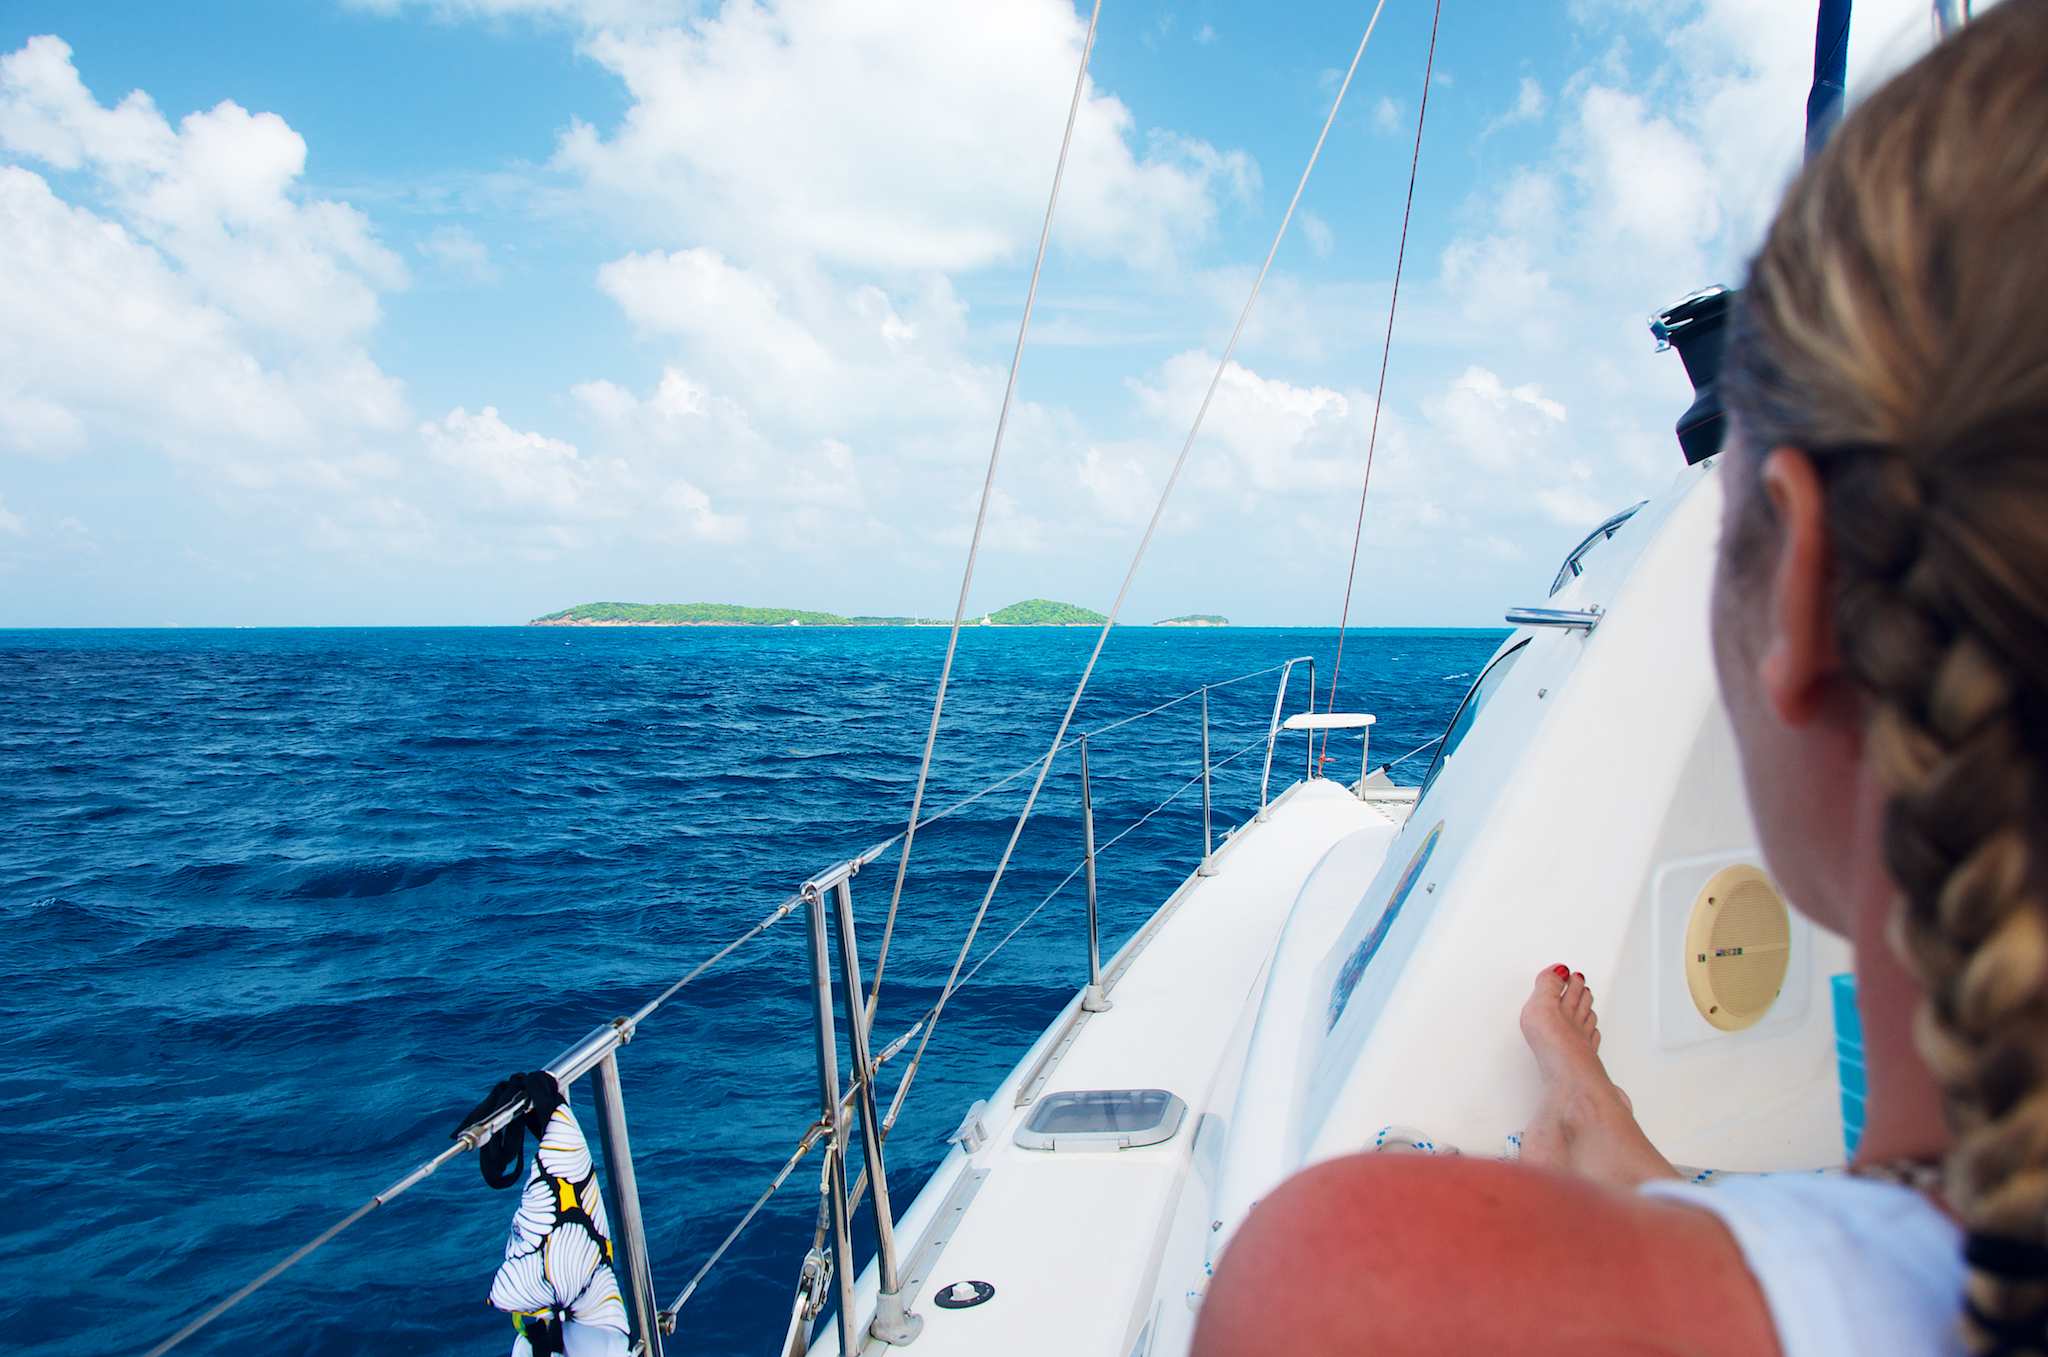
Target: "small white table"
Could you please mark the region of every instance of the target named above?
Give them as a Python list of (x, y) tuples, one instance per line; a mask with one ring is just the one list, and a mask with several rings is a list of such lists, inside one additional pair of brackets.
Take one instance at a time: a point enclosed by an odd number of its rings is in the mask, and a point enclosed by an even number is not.
[[(1363, 713), (1299, 713), (1288, 717), (1283, 722), (1283, 729), (1309, 732), (1339, 730), (1365, 730), (1376, 724), (1376, 716)], [(1369, 734), (1362, 738), (1360, 792), (1362, 796), (1364, 780), (1369, 770)]]

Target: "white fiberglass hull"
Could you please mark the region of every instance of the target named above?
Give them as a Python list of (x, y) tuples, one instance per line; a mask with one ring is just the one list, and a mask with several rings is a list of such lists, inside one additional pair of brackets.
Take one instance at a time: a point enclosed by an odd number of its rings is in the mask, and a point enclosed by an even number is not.
[[(1536, 970), (1561, 960), (1587, 972), (1601, 998), (1604, 1057), (1653, 1139), (1675, 1162), (1728, 1171), (1808, 1170), (1841, 1162), (1852, 1104), (1836, 1045), (1837, 979), (1849, 970), (1845, 945), (1793, 917), (1772, 945), (1784, 971), (1738, 1031), (1688, 984), (1708, 959), (1691, 934), (1724, 871), (1763, 874), (1707, 647), (1706, 597), (1720, 502), (1713, 466), (1703, 465), (1585, 554), (1547, 605), (1580, 620), (1539, 619), (1504, 642), (1420, 800), (1385, 787), (1365, 801), (1329, 780), (1298, 784), (1228, 844), (1215, 877), (1192, 876), (1118, 959), (1111, 1012), (1084, 1015), (1077, 998), (984, 1105), (974, 1135), (954, 1151), (898, 1224), (907, 1300), (923, 1322), (921, 1353), (1073, 1352), (1119, 1357), (1185, 1352), (1213, 1263), (1257, 1200), (1306, 1163), (1370, 1149), (1389, 1126), (1466, 1155), (1501, 1155), (1535, 1105), (1538, 1086), (1514, 1019)], [(1187, 1105), (1172, 1135), (1156, 1144), (1047, 1151), (1019, 1132), (1048, 1097), (1065, 1090), (1167, 1089)], [(949, 1309), (938, 1298), (963, 1280), (994, 1288), (981, 1303)], [(863, 1331), (876, 1296), (870, 1267), (855, 1312)], [(825, 1329), (811, 1351), (835, 1353), (838, 1336)]]

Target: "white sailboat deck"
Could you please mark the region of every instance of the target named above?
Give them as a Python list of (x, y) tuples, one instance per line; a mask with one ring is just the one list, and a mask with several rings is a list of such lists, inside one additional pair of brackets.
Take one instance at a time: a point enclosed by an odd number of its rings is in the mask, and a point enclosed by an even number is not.
[[(984, 1140), (969, 1153), (951, 1153), (899, 1227), (898, 1239), (917, 1241), (906, 1271), (906, 1295), (924, 1327), (914, 1346), (922, 1354), (1075, 1351), (1127, 1354), (1145, 1347), (1157, 1274), (1169, 1251), (1198, 1265), (1208, 1222), (1180, 1219), (1179, 1196), (1233, 1106), (1238, 1062), (1223, 1055), (1248, 1037), (1264, 971), (1303, 882), (1333, 844), (1361, 832), (1377, 836), (1375, 864), (1407, 815), (1412, 789), (1363, 801), (1339, 783), (1321, 779), (1299, 784), (1218, 850), (1215, 876), (1192, 876), (1116, 960), (1109, 1012), (1081, 1013), (1078, 996), (979, 1113)], [(1174, 1136), (1156, 1146), (1057, 1152), (1019, 1146), (1015, 1133), (1048, 1095), (1065, 1091), (1164, 1088), (1186, 1101), (1187, 1112)], [(988, 1283), (994, 1295), (972, 1308), (941, 1308), (937, 1297), (961, 1280)], [(863, 1303), (873, 1303), (873, 1269), (862, 1280)], [(836, 1337), (826, 1333), (813, 1352), (837, 1350)], [(867, 1352), (889, 1351), (870, 1337)]]

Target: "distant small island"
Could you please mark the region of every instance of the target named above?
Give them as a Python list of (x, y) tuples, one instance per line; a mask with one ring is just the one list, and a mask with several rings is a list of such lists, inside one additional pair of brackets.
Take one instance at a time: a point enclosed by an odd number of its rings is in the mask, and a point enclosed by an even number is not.
[[(531, 620), (533, 626), (947, 626), (946, 620), (899, 616), (845, 615), (813, 610), (706, 603), (662, 604), (601, 602), (578, 605)], [(1039, 598), (1019, 602), (969, 621), (980, 626), (1101, 626), (1106, 619), (1102, 613), (1069, 603)], [(1228, 620), (1217, 615), (1196, 614), (1164, 620), (1156, 626), (1223, 626)]]

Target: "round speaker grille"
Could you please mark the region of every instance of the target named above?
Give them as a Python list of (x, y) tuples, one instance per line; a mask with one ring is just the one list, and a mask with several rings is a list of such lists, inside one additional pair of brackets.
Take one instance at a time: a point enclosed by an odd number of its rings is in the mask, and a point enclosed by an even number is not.
[(1759, 868), (1739, 864), (1716, 873), (1694, 901), (1687, 932), (1686, 970), (1690, 993), (1701, 1015), (1716, 1028), (1731, 1032), (1749, 1027), (1764, 1017), (1783, 987), (1789, 966), (1790, 922), (1787, 906), (1772, 883)]

